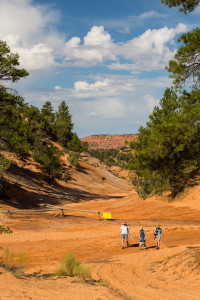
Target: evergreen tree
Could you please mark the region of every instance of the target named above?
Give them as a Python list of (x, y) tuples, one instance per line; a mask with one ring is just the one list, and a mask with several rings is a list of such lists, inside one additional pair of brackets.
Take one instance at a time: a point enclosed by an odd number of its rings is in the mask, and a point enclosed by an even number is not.
[(175, 7), (179, 6), (180, 7), (179, 11), (182, 12), (184, 12), (186, 14), (191, 12), (199, 5), (200, 1), (200, 0), (161, 0), (161, 3), (163, 3), (167, 5), (167, 6), (171, 8), (171, 7)]
[(40, 140), (36, 142), (33, 153), (33, 157), (36, 161), (40, 163), (40, 166), (38, 167), (48, 179), (48, 183), (51, 184), (57, 178), (61, 178), (61, 176), (63, 171), (60, 160), (60, 156), (62, 153), (59, 149), (54, 146), (51, 142), (43, 141)]
[(10, 150), (19, 154), (23, 158), (28, 155), (30, 149), (30, 145), (31, 129), (28, 123), (24, 118), (22, 114), (22, 109), (23, 99), (20, 97), (7, 92), (5, 88), (0, 89), (0, 98), (2, 101), (0, 107), (0, 148), (6, 150)]
[(145, 197), (153, 193), (161, 193), (165, 190), (171, 190), (172, 197), (182, 190), (194, 175), (198, 172), (200, 165), (200, 155), (199, 151), (200, 143), (199, 137), (200, 131), (200, 91), (193, 91), (190, 93), (183, 91), (179, 98), (173, 89), (167, 89), (163, 97), (160, 102), (160, 107), (155, 107), (153, 112), (150, 116), (150, 120), (147, 124), (146, 128), (141, 127), (139, 130), (138, 142), (132, 142), (135, 155), (133, 166), (134, 171), (137, 176), (137, 189), (141, 196)]
[(82, 153), (81, 152), (87, 151), (88, 147), (88, 143), (87, 142), (83, 142), (79, 139), (77, 134), (75, 133), (74, 132), (71, 140), (70, 142), (69, 140), (68, 146), (68, 150), (71, 151)]
[(58, 112), (56, 112), (55, 116), (54, 131), (54, 135), (55, 135), (57, 140), (62, 146), (67, 148), (68, 147), (68, 143), (72, 140), (73, 136), (72, 130), (73, 130), (72, 116), (69, 112), (69, 109), (68, 104), (67, 106), (64, 100), (59, 106), (58, 108)]
[(166, 68), (168, 71), (174, 74), (169, 76), (174, 79), (174, 84), (178, 87), (182, 87), (187, 81), (192, 82), (193, 86), (199, 87), (200, 81), (200, 46), (199, 48), (200, 42), (200, 29), (196, 28), (191, 32), (184, 34), (179, 37), (178, 42), (182, 42), (182, 46), (179, 48), (174, 57), (175, 59), (169, 61), (169, 65)]
[(41, 114), (39, 108), (36, 107), (32, 105), (28, 105), (26, 102), (23, 106), (23, 116), (25, 117), (27, 121), (30, 125), (32, 129), (32, 132), (37, 134), (41, 135), (41, 125), (40, 127), (41, 119)]
[(16, 68), (19, 66), (19, 56), (18, 54), (14, 54), (10, 52), (10, 48), (8, 47), (6, 42), (0, 40), (0, 80), (3, 81), (10, 81), (15, 82), (19, 80), (19, 79), (27, 76), (30, 74), (24, 69), (20, 69)]
[(41, 131), (47, 136), (53, 138), (53, 129), (55, 117), (54, 110), (51, 103), (52, 102), (46, 101), (41, 110), (41, 124), (40, 122)]

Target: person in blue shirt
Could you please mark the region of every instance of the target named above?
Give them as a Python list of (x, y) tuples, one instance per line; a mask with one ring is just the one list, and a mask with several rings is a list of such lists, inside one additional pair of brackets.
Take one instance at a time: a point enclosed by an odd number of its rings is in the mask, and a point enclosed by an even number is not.
[(162, 230), (160, 225), (158, 224), (154, 230), (154, 236), (156, 240), (156, 245), (157, 243), (156, 249), (157, 251), (160, 247), (160, 242), (162, 234)]
[(145, 242), (145, 230), (144, 232), (143, 227), (140, 227), (140, 231), (139, 242), (140, 250), (142, 250), (142, 246), (143, 246), (145, 250), (146, 247)]

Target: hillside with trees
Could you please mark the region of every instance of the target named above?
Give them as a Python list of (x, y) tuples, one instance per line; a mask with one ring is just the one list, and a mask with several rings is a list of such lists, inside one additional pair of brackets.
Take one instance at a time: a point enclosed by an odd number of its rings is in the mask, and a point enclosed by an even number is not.
[[(49, 184), (53, 183), (56, 179), (61, 177), (65, 170), (63, 169), (60, 158), (64, 151), (68, 153), (70, 164), (77, 166), (78, 162), (78, 158), (81, 152), (87, 149), (87, 143), (80, 141), (76, 133), (73, 132), (72, 116), (69, 111), (69, 108), (65, 101), (60, 104), (57, 111), (54, 111), (51, 102), (47, 101), (40, 109), (25, 102), (23, 98), (18, 95), (17, 91), (6, 87), (3, 83), (8, 81), (15, 82), (29, 75), (26, 70), (18, 68), (19, 64), (19, 56), (10, 52), (10, 49), (5, 42), (0, 41), (0, 79), (2, 83), (0, 86), (0, 161), (0, 177), (2, 172), (9, 168), (12, 162), (4, 156), (4, 152), (11, 152), (18, 155), (21, 160), (31, 157), (37, 162), (38, 168), (47, 180)], [(61, 152), (54, 144), (57, 143), (63, 147)]]

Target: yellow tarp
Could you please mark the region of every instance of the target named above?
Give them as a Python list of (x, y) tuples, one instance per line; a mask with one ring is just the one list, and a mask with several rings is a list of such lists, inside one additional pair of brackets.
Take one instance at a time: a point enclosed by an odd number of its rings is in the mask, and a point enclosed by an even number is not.
[(103, 218), (106, 219), (112, 219), (112, 213), (107, 213), (103, 212)]

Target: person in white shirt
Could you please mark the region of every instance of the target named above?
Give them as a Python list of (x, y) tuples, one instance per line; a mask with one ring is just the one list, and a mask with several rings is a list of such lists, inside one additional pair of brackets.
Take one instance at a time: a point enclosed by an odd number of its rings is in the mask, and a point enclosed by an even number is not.
[(128, 240), (130, 235), (130, 231), (129, 227), (126, 222), (127, 221), (123, 221), (121, 227), (120, 226), (121, 233), (122, 245), (122, 249), (124, 249), (124, 242), (125, 240), (128, 248), (129, 245)]

